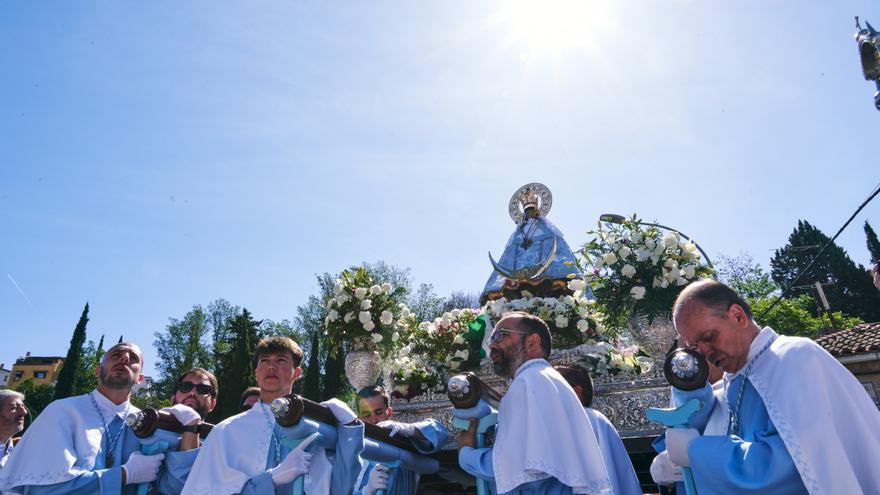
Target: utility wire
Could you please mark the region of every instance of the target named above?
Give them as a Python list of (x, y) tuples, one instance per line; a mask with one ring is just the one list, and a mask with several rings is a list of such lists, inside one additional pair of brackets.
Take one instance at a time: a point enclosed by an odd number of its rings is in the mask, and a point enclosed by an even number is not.
[(833, 243), (837, 238), (848, 226), (868, 203), (876, 197), (880, 191), (880, 183), (879, 183), (868, 197), (855, 211), (831, 239), (828, 240), (819, 252), (805, 268), (799, 272), (795, 278), (777, 297), (769, 307), (765, 309), (757, 319), (759, 321), (763, 319), (780, 301), (800, 280), (820, 258), (828, 246)]

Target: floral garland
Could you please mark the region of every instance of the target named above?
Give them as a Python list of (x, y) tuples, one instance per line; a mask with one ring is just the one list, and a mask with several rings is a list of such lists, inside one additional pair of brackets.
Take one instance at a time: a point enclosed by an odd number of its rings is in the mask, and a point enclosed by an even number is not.
[(353, 342), (371, 347), (376, 347), (385, 355), (390, 354), (397, 346), (400, 335), (396, 321), (401, 313), (394, 299), (404, 293), (404, 288), (395, 288), (389, 283), (376, 284), (363, 266), (348, 270), (344, 270), (336, 281), (333, 292), (324, 302), (327, 313), (324, 322), (324, 334), (333, 353), (338, 352), (344, 343)]
[(608, 378), (622, 374), (635, 377), (650, 372), (653, 368), (654, 364), (652, 359), (639, 350), (637, 346), (632, 346), (624, 348), (616, 348), (606, 342), (599, 342), (592, 352), (588, 352), (582, 360), (582, 364), (586, 365), (593, 378)]
[(604, 316), (596, 310), (595, 301), (584, 297), (585, 281), (578, 279), (569, 281), (568, 286), (574, 293), (556, 298), (533, 297), (529, 292), (523, 291), (524, 298), (509, 300), (503, 297), (489, 302), (482, 309), (492, 317), (493, 321), (497, 321), (509, 312), (522, 311), (539, 317), (547, 323), (551, 330), (553, 347), (572, 347), (589, 341), (606, 339), (606, 330), (603, 322)]
[(627, 328), (627, 319), (634, 315), (645, 315), (651, 322), (658, 316), (668, 314), (676, 297), (687, 284), (694, 280), (712, 275), (712, 270), (701, 264), (699, 251), (694, 243), (681, 237), (679, 233), (672, 231), (662, 231), (655, 226), (646, 226), (634, 215), (620, 224), (600, 223), (598, 230), (587, 232), (596, 236), (581, 248), (578, 262), (585, 274), (584, 281), (589, 284), (597, 299), (599, 308), (606, 316), (605, 324), (611, 331), (616, 332)]

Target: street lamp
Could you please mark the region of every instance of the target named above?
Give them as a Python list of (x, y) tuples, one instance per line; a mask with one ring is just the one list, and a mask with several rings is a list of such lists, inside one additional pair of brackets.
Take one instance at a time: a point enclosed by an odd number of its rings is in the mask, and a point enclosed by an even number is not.
[[(685, 239), (692, 241), (706, 261), (708, 267), (714, 269), (714, 267), (708, 255), (700, 246), (700, 245), (678, 230), (660, 224), (654, 223), (641, 222), (642, 225), (658, 227), (670, 231), (675, 232)], [(599, 216), (599, 221), (616, 224), (621, 224), (626, 221), (626, 217), (616, 214), (603, 214)]]

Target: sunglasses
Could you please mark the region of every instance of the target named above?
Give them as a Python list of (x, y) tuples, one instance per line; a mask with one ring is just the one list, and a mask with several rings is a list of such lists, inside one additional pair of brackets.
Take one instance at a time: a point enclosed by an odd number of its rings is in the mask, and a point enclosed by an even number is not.
[(210, 385), (202, 384), (195, 384), (191, 382), (187, 381), (183, 381), (178, 384), (178, 391), (184, 393), (188, 393), (195, 388), (196, 392), (201, 395), (214, 395), (214, 389)]
[(493, 332), (490, 337), (490, 343), (498, 344), (503, 338), (504, 334), (516, 334), (529, 335), (531, 332), (524, 331), (512, 329), (496, 328)]

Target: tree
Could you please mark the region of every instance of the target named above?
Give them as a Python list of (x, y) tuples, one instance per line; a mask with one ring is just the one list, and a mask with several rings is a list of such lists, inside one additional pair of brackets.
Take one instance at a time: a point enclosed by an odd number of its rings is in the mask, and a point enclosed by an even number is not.
[[(820, 331), (831, 328), (832, 323), (827, 314), (822, 312), (819, 316), (814, 316), (811, 311), (815, 304), (814, 298), (804, 293), (792, 299), (783, 299), (766, 315), (758, 323), (763, 326), (770, 326), (778, 333), (791, 336), (799, 336), (814, 339), (820, 336)], [(841, 328), (850, 328), (862, 322), (859, 318), (847, 316), (840, 312), (834, 312), (835, 320)], [(756, 301), (749, 301), (756, 318), (768, 308), (775, 298), (764, 298)]]
[(866, 234), (866, 239), (867, 245), (871, 258), (871, 263), (873, 264), (880, 263), (880, 241), (869, 223), (866, 221), (864, 225), (864, 230)]
[(463, 291), (453, 291), (443, 304), (442, 311), (450, 311), (453, 309), (467, 309), (465, 308), (473, 309), (481, 307), (480, 306), (478, 293), (466, 293)]
[(73, 395), (79, 395), (87, 393), (96, 388), (97, 384), (97, 377), (95, 373), (97, 367), (103, 354), (103, 334), (97, 346), (91, 339), (84, 347), (76, 375), (76, 386)]
[(213, 357), (209, 350), (207, 343), (207, 335), (209, 331), (207, 315), (200, 305), (196, 305), (180, 320), (169, 318), (169, 323), (163, 332), (155, 332), (154, 346), (157, 350), (158, 358), (156, 365), (160, 377), (157, 381), (158, 396), (169, 397), (174, 391), (175, 381), (179, 375), (195, 367), (210, 369), (214, 368)]
[[(880, 294), (873, 285), (869, 272), (861, 265), (856, 265), (842, 248), (832, 243), (816, 261), (809, 273), (804, 274), (798, 283), (808, 286), (817, 281), (827, 285), (824, 289), (829, 303), (833, 311), (841, 311), (845, 314), (857, 316), (865, 321), (880, 321)], [(830, 240), (820, 230), (804, 220), (800, 220), (783, 248), (777, 250), (771, 260), (771, 274), (774, 281), (781, 287), (787, 287), (794, 281), (801, 270), (808, 266), (817, 253), (819, 249), (804, 249), (809, 246), (823, 246)], [(792, 295), (801, 294), (812, 289), (794, 289)]]
[(717, 256), (715, 265), (718, 279), (730, 287), (743, 297), (747, 299), (756, 300), (765, 298), (778, 291), (778, 287), (764, 270), (749, 253), (741, 252), (737, 257), (722, 255)]
[(239, 405), (238, 400), (246, 388), (255, 384), (253, 361), (254, 351), (259, 339), (258, 329), (261, 325), (261, 321), (255, 321), (248, 310), (243, 308), (241, 313), (229, 321), (229, 351), (221, 356), (217, 364), (217, 377), (221, 387), (221, 392), (218, 396), (217, 406), (208, 418), (214, 421), (218, 421), (239, 413)]
[(67, 354), (59, 374), (54, 391), (54, 399), (56, 400), (74, 395), (77, 387), (76, 380), (84, 345), (86, 337), (86, 328), (88, 320), (89, 305), (86, 303), (78, 323), (75, 328), (72, 336)]
[[(234, 306), (225, 299), (221, 298), (208, 304), (207, 308), (208, 320), (212, 335), (212, 353), (215, 365), (217, 365), (221, 362), (221, 358), (229, 352), (231, 339), (229, 325), (232, 320), (241, 314), (241, 308), (238, 306)], [(212, 369), (215, 375), (219, 374), (219, 369)]]
[(445, 300), (434, 292), (432, 284), (422, 283), (414, 294), (411, 295), (407, 304), (411, 311), (415, 314), (419, 321), (431, 321), (442, 314), (444, 309)]
[(24, 402), (31, 415), (32, 422), (37, 417), (48, 404), (52, 402), (54, 393), (54, 386), (47, 384), (36, 384), (32, 377), (23, 381), (16, 389), (18, 391), (22, 393), (26, 396)]

